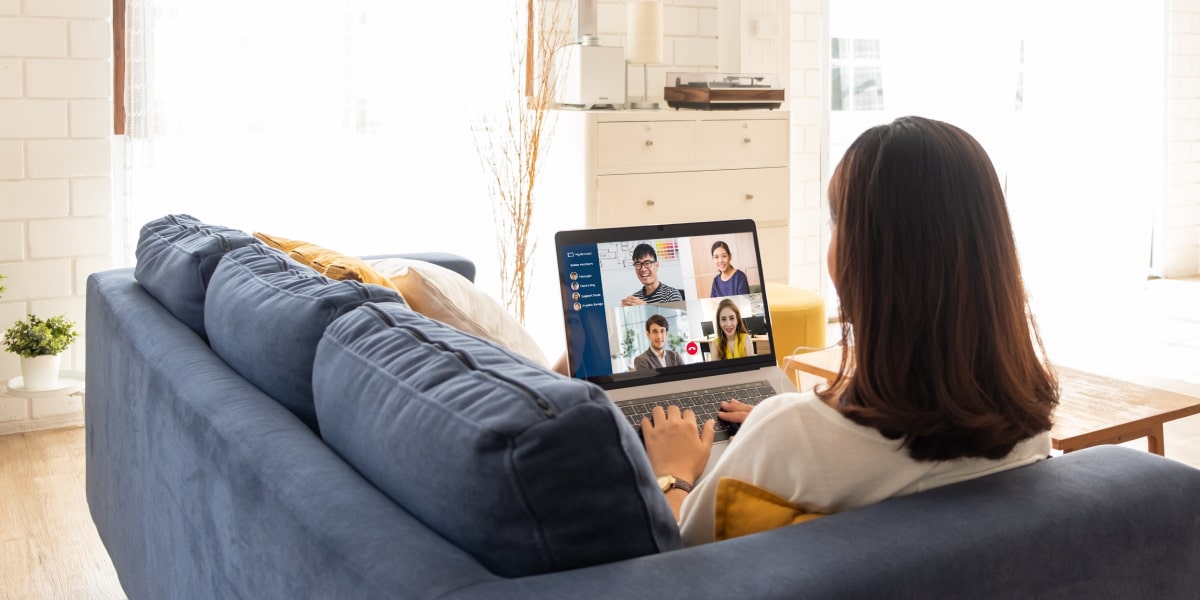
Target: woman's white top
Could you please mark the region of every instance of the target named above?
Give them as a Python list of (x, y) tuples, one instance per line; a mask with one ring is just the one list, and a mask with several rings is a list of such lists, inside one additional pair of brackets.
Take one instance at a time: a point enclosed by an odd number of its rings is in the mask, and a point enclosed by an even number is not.
[(764, 400), (751, 413), (725, 451), (688, 496), (681, 508), (681, 534), (687, 546), (713, 542), (715, 496), (719, 478), (730, 477), (763, 488), (810, 512), (833, 513), (867, 505), (895, 496), (905, 495), (1018, 467), (1048, 457), (1051, 449), (1049, 431), (1018, 443), (1010, 454), (1001, 459), (964, 458), (938, 462), (914, 461), (898, 440), (889, 440), (876, 429), (855, 424), (811, 393), (786, 393)]

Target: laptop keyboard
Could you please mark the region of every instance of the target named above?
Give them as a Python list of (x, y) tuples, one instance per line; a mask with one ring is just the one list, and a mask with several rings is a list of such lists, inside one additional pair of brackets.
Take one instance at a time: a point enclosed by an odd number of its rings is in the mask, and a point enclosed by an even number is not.
[(677, 405), (684, 409), (690, 408), (695, 412), (698, 430), (707, 419), (715, 420), (715, 432), (714, 441), (726, 440), (737, 432), (738, 425), (720, 420), (717, 415), (722, 401), (735, 399), (747, 404), (756, 405), (762, 400), (777, 394), (766, 380), (657, 396), (622, 403), (619, 407), (630, 424), (641, 434), (641, 421), (643, 416), (650, 417), (655, 406)]

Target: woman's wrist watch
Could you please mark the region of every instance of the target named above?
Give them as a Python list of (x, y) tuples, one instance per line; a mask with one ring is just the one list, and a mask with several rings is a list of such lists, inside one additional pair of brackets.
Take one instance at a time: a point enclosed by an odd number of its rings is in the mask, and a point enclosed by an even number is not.
[(679, 489), (685, 492), (690, 492), (693, 488), (693, 483), (680, 479), (670, 475), (658, 475), (657, 481), (663, 493), (667, 493), (672, 489)]

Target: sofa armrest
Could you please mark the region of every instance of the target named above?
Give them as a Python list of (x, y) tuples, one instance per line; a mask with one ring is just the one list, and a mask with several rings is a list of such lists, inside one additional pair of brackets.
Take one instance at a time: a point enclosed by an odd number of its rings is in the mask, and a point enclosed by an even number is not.
[(86, 490), (89, 512), (129, 598), (435, 598), (461, 586), (495, 579), (476, 560), (435, 534), (366, 481), (291, 412), (238, 375), (193, 332), (167, 312), (134, 281), (132, 268), (92, 274), (88, 279), (87, 314)]
[(740, 599), (941, 598), (1195, 598), (1195, 569), (1200, 557), (1200, 470), (1138, 449), (1101, 445), (1004, 472), (824, 517), (804, 524), (665, 553), (564, 572), (465, 586), (450, 598), (465, 600), (547, 597), (612, 598), (667, 596), (697, 600), (735, 597)]
[(461, 275), (473, 283), (476, 272), (475, 264), (469, 259), (452, 253), (442, 252), (423, 252), (421, 253), (403, 253), (372, 255), (360, 257), (364, 260), (374, 260), (388, 258), (401, 258), (429, 262), (451, 270)]

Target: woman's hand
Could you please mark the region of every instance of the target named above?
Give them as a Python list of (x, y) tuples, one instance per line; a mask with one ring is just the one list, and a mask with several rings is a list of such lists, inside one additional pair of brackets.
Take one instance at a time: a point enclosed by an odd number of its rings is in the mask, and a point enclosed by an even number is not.
[(672, 405), (665, 410), (659, 405), (652, 410), (652, 419), (644, 416), (642, 420), (642, 431), (649, 459), (656, 475), (671, 475), (694, 484), (706, 466), (714, 439), (714, 421), (710, 419), (706, 421), (698, 435), (694, 411), (690, 409), (681, 412), (680, 407)]
[(755, 405), (747, 404), (737, 400), (728, 400), (721, 403), (718, 416), (721, 420), (733, 423), (743, 423), (749, 415)]

